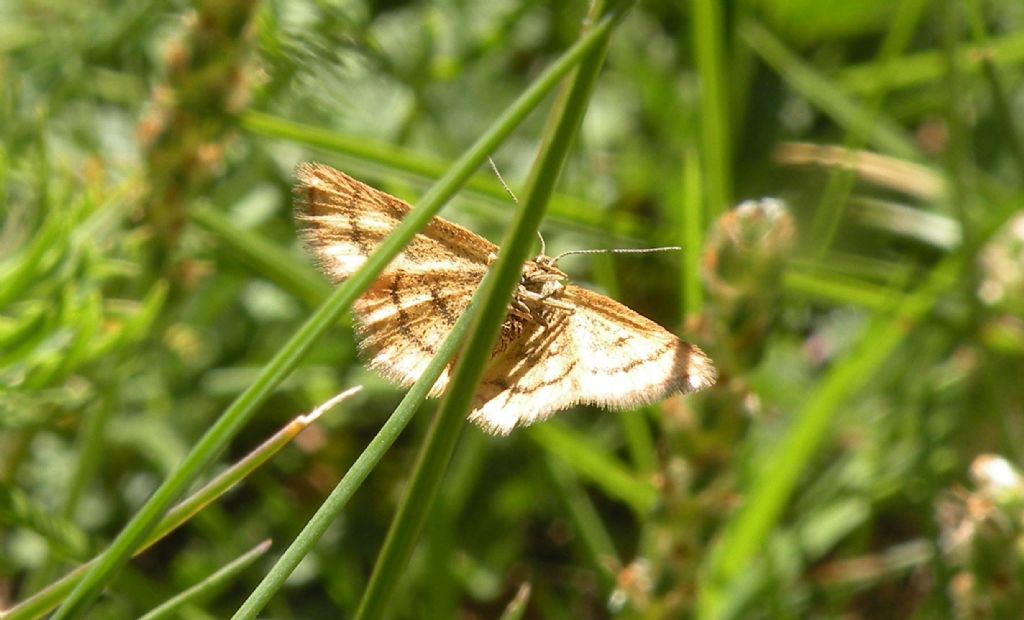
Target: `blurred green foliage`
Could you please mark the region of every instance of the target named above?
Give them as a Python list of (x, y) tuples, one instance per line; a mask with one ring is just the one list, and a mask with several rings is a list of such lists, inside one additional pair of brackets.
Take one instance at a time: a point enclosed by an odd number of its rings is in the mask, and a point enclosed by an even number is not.
[[(853, 2), (643, 2), (619, 25), (542, 230), (550, 250), (683, 244), (685, 253), (565, 259), (573, 279), (610, 294), (702, 346), (720, 367), (720, 384), (706, 393), (623, 414), (578, 410), (500, 440), (467, 426), (409, 567), (390, 593), (394, 617), (716, 617), (1011, 617), (1024, 606), (1024, 481), (1024, 209), (1024, 7), (1015, 0)], [(330, 290), (296, 241), (290, 207), (291, 168), (300, 160), (323, 160), (412, 203), (579, 34), (585, 2), (157, 2), (41, 3), (0, 2), (0, 608), (12, 607), (100, 552)], [(89, 617), (137, 617), (169, 600), (180, 617), (226, 617), (236, 610), (375, 434), (402, 394), (363, 368), (347, 325), (325, 336), (233, 442), (222, 466), (241, 458), (290, 419), (355, 383), (367, 388), (122, 571)], [(426, 430), (432, 405), (412, 423), (263, 613), (278, 618), (348, 617), (355, 612)], [(444, 215), (498, 241), (513, 209), (493, 177), (483, 169)], [(535, 156), (544, 115), (536, 112), (493, 156), (504, 177), (518, 189)], [(275, 541), (266, 558), (246, 553), (266, 537)]]

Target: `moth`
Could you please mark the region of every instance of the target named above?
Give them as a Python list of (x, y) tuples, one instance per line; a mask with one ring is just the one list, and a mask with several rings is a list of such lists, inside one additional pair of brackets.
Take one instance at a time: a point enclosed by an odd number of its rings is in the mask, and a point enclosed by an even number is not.
[[(541, 254), (523, 264), (522, 275), (475, 397), (469, 419), (491, 433), (505, 435), (517, 427), (545, 419), (560, 410), (583, 404), (620, 409), (654, 403), (672, 394), (697, 391), (712, 385), (717, 377), (713, 364), (698, 347), (683, 341), (654, 322), (610, 298), (569, 283), (554, 258)], [(407, 387), (417, 380), (467, 306), (499, 249), (495, 244), (454, 223), (435, 216), (353, 305), (359, 348), (371, 367), (392, 381)], [(411, 205), (322, 164), (302, 163), (297, 167), (296, 216), (305, 245), (328, 277), (337, 284), (354, 273), (411, 209)], [(449, 382), (451, 363), (432, 386), (431, 396), (441, 395)]]

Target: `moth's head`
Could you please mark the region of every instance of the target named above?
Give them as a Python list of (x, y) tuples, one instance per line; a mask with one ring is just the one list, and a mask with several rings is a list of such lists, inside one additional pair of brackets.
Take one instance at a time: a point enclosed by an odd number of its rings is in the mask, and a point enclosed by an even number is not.
[(568, 278), (567, 274), (560, 270), (557, 265), (558, 257), (550, 257), (542, 253), (534, 257), (532, 261), (524, 266), (524, 277), (531, 276), (536, 279), (555, 280), (562, 280)]

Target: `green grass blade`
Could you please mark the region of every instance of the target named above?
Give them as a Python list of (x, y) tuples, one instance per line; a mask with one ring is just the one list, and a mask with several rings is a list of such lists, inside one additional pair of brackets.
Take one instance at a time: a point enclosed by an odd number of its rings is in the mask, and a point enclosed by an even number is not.
[(271, 540), (265, 540), (220, 569), (202, 581), (171, 598), (142, 616), (138, 620), (156, 620), (177, 617), (183, 607), (205, 597), (209, 597), (231, 584), (235, 577), (252, 564), (270, 548)]
[(459, 319), (433, 359), (379, 431), (347, 471), (335, 488), (284, 553), (233, 616), (233, 620), (251, 619), (256, 617), (303, 559), (313, 548), (340, 513), (348, 501), (378, 463), (406, 426), (425, 399), (434, 383), (458, 349), (478, 305), (475, 298), (473, 303)]
[(731, 108), (726, 99), (726, 82), (724, 66), (724, 32), (720, 3), (716, 0), (694, 0), (693, 5), (692, 34), (695, 47), (695, 60), (700, 82), (700, 134), (701, 154), (704, 166), (705, 211), (709, 218), (714, 218), (728, 208), (731, 198), (731, 139), (729, 127), (729, 112)]
[(553, 454), (547, 454), (544, 460), (543, 465), (560, 502), (564, 507), (574, 526), (582, 548), (589, 557), (592, 566), (599, 576), (606, 591), (609, 593), (615, 582), (614, 569), (622, 566), (622, 562), (615, 547), (611, 536), (589, 496), (579, 483), (571, 468), (565, 462), (559, 462)]
[(658, 494), (653, 484), (640, 478), (616, 459), (597, 447), (592, 441), (587, 441), (583, 435), (553, 420), (547, 423), (532, 427), (527, 431), (532, 439), (547, 452), (556, 458), (570, 465), (579, 474), (592, 481), (603, 489), (608, 495), (625, 503), (638, 515), (646, 515), (654, 508), (658, 501)]
[(434, 500), (476, 390), (506, 314), (513, 290), (521, 277), (521, 265), (528, 257), (547, 203), (585, 109), (605, 53), (614, 20), (607, 17), (584, 36), (597, 35), (601, 39), (576, 72), (570, 89), (563, 92), (549, 119), (548, 131), (531, 175), (526, 196), (502, 244), (498, 258), (480, 287), (481, 308), (470, 329), (467, 343), (455, 368), (452, 380), (440, 405), (414, 469), (408, 487), (393, 521), (356, 615), (360, 619), (375, 619), (383, 616), (394, 588), (406, 564)]
[(688, 319), (698, 316), (703, 308), (703, 288), (700, 278), (701, 271), (700, 267), (701, 253), (704, 246), (703, 206), (701, 200), (702, 195), (703, 179), (697, 155), (689, 149), (684, 156), (682, 176), (683, 180), (682, 186), (678, 192), (682, 211), (678, 234), (683, 255), (683, 266), (681, 272), (684, 316)]
[(220, 242), (232, 250), (247, 264), (261, 274), (313, 307), (319, 306), (329, 295), (332, 289), (328, 281), (307, 262), (300, 264), (296, 261), (295, 256), (258, 234), (241, 228), (233, 223), (225, 215), (210, 207), (203, 205), (193, 209), (192, 214), (194, 221), (208, 231), (216, 235)]
[(782, 284), (786, 291), (818, 301), (822, 301), (839, 306), (847, 304), (875, 311), (884, 311), (892, 307), (893, 301), (899, 294), (890, 289), (837, 274), (822, 275), (799, 269), (791, 268), (784, 273)]
[(446, 175), (426, 193), (418, 205), (367, 260), (361, 269), (339, 287), (267, 364), (252, 385), (235, 400), (117, 536), (108, 549), (90, 569), (54, 616), (55, 620), (80, 617), (175, 499), (226, 446), (280, 382), (292, 371), (319, 336), (337, 322), (341, 315), (443, 205), (526, 116), (537, 107), (549, 90), (598, 44), (604, 40), (611, 28), (610, 22), (605, 20), (577, 42), (511, 105), (485, 134), (451, 167)]
[[(254, 134), (268, 137), (284, 139), (341, 154), (351, 159), (353, 168), (362, 168), (368, 172), (423, 182), (432, 182), (443, 175), (449, 162), (383, 143), (376, 143), (361, 136), (356, 137), (256, 112), (248, 112), (241, 119), (244, 128)], [(597, 204), (565, 194), (555, 193), (548, 208), (549, 217), (561, 223), (594, 233), (611, 234), (618, 238), (630, 240), (646, 239), (648, 227), (643, 220), (626, 213), (616, 213), (611, 216), (602, 212)], [(467, 181), (464, 192), (467, 196), (474, 195), (503, 208), (507, 204), (508, 196), (504, 188), (487, 172), (472, 177)]]
[(805, 97), (816, 107), (850, 132), (864, 136), (868, 143), (886, 153), (915, 161), (919, 156), (913, 138), (896, 123), (883, 116), (872, 114), (856, 101), (847, 95), (837, 83), (824, 77), (813, 68), (801, 60), (770, 32), (762, 26), (754, 22), (745, 22), (740, 29), (741, 38), (784, 78), (801, 95)]
[[(946, 63), (940, 50), (930, 50), (896, 58), (887, 63), (875, 61), (847, 67), (836, 72), (835, 79), (845, 91), (854, 94), (872, 93), (882, 87), (894, 90), (921, 86), (942, 81), (946, 71)], [(963, 47), (957, 53), (958, 61), (968, 74), (984, 69), (976, 61), (979, 56), (987, 57), (995, 66), (1013, 66), (1024, 62), (1024, 33), (1016, 32), (1003, 37), (994, 39), (983, 49), (979, 47)]]

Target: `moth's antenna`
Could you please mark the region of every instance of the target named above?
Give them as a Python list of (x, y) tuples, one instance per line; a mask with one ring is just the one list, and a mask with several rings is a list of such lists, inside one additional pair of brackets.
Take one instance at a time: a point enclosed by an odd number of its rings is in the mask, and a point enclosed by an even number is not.
[(626, 248), (574, 250), (563, 252), (552, 259), (555, 263), (565, 256), (580, 254), (598, 254), (602, 253), (617, 254), (626, 254), (624, 253), (641, 254), (668, 251), (682, 251), (682, 248), (678, 246), (667, 246), (665, 247), (630, 249)]
[(488, 161), (494, 173), (498, 179), (500, 183), (506, 192), (511, 198), (514, 203), (518, 205), (518, 201), (515, 195), (503, 178), (496, 166), (492, 158), (488, 157)]
[[(488, 156), (488, 162), (503, 188), (515, 204), (519, 204), (517, 198), (507, 183), (506, 183), (492, 158)], [(546, 255), (546, 247), (544, 238), (538, 229), (537, 233), (540, 243), (540, 255)]]

